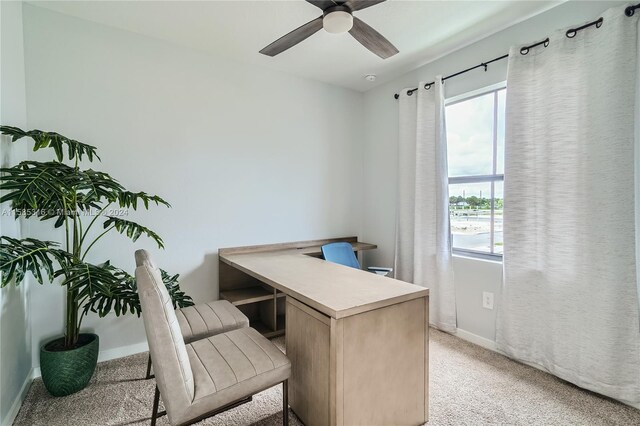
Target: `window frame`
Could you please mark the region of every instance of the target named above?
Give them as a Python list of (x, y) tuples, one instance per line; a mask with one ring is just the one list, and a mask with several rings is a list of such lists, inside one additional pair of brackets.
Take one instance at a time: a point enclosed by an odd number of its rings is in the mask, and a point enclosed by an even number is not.
[(506, 81), (505, 81), (476, 90), (445, 99), (445, 108), (452, 105), (463, 102), (492, 93), (494, 97), (493, 109), (492, 160), (492, 169), (493, 173), (489, 175), (477, 175), (448, 177), (448, 185), (455, 184), (482, 183), (490, 183), (491, 187), (491, 198), (490, 243), (491, 251), (489, 252), (453, 247), (453, 235), (450, 231), (452, 248), (452, 254), (460, 256), (502, 262), (503, 253), (494, 253), (495, 241), (495, 182), (504, 182), (504, 173), (500, 174), (497, 173), (498, 118), (498, 93), (507, 88)]

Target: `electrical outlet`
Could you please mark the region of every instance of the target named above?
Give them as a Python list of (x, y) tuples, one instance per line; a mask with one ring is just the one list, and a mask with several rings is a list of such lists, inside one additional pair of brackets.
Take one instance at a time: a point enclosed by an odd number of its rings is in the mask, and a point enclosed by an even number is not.
[(494, 306), (494, 293), (490, 292), (483, 292), (482, 296), (483, 298), (483, 308), (489, 309), (492, 310)]

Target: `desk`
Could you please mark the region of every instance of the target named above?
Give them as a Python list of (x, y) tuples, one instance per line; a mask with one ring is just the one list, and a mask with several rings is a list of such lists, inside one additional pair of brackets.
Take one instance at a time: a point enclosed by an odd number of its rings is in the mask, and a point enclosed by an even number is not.
[[(233, 291), (256, 292), (256, 284), (260, 285), (269, 297), (263, 300), (275, 312), (273, 320), (277, 329), (278, 321), (286, 324), (286, 351), (292, 365), (292, 374), (289, 383), (289, 404), (306, 425), (400, 424), (422, 424), (428, 420), (428, 289), (386, 277), (327, 262), (312, 256), (320, 251), (318, 241), (268, 246), (259, 246), (219, 250), (221, 296), (228, 299), (234, 295)], [(345, 237), (356, 249), (370, 246)]]

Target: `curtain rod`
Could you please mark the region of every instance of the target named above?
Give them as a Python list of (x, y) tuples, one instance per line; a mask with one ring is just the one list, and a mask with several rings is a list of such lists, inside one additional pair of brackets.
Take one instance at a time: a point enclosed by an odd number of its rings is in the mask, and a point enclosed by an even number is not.
[[(495, 58), (489, 61), (485, 62), (448, 76), (442, 78), (443, 82), (448, 79), (455, 77), (473, 70), (482, 67), (487, 71), (488, 65), (494, 62), (507, 58), (510, 55), (506, 54), (505, 55)], [(414, 88), (406, 91), (410, 97), (416, 90), (417, 92), (418, 88)], [(425, 89), (430, 89), (435, 82), (425, 83)], [(394, 96), (395, 100), (399, 98), (399, 94), (395, 93)]]
[[(466, 69), (442, 78), (442, 82), (454, 77), (458, 76), (473, 70), (483, 67), (486, 73), (488, 65), (494, 62), (508, 58), (510, 54), (506, 54), (501, 56)], [(570, 29), (565, 33), (566, 37), (571, 38), (575, 37), (578, 32), (589, 27), (594, 26), (599, 29), (602, 25), (604, 20), (601, 16), (599, 19), (579, 27)], [(541, 45), (548, 46), (550, 41), (548, 37), (546, 39), (528, 46), (525, 46), (520, 49), (520, 53), (523, 55), (529, 54), (530, 49)], [(635, 10), (640, 8), (640, 2), (639, 4), (625, 8), (625, 15), (629, 17), (633, 16), (635, 14)], [(407, 95), (411, 96), (419, 88), (415, 88), (407, 90)], [(425, 90), (429, 90), (435, 82), (431, 82), (424, 85)], [(397, 93), (393, 95), (396, 100), (401, 96)]]

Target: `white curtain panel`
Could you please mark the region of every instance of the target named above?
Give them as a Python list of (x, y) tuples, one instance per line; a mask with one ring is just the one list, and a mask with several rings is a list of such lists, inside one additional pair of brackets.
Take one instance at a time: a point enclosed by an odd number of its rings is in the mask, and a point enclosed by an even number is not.
[(399, 100), (399, 153), (398, 200), (395, 261), (396, 278), (429, 288), (430, 294), (430, 324), (442, 330), (452, 332), (456, 330), (456, 312), (451, 253), (451, 245), (448, 206), (448, 177), (443, 86), (439, 75), (434, 85), (425, 90), (425, 82), (419, 83), (419, 89), (409, 96), (404, 89)]
[(639, 119), (635, 109), (638, 51), (638, 19), (624, 16), (623, 7), (605, 11), (602, 26), (583, 29), (573, 38), (566, 38), (564, 29), (551, 35), (549, 47), (538, 46), (523, 56), (516, 47), (510, 53), (507, 86), (505, 165), (504, 282), (498, 313), (496, 338), (499, 349), (515, 358), (541, 366), (556, 375), (580, 386), (631, 403), (640, 403), (640, 332), (636, 260), (635, 213), (634, 186), (634, 133)]

